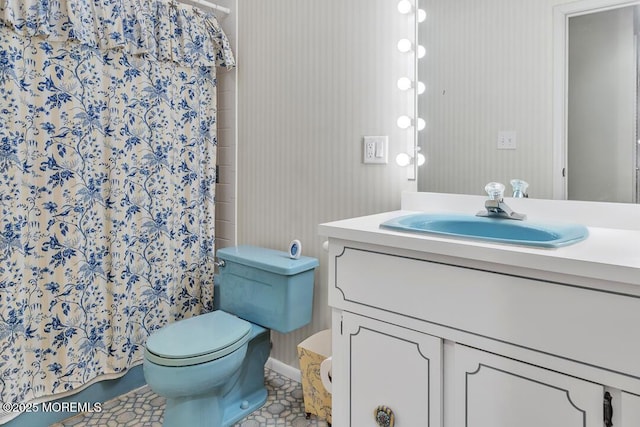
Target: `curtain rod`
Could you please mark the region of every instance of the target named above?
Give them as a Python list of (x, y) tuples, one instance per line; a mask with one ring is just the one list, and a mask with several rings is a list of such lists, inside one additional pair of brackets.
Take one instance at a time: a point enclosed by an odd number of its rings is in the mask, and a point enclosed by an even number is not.
[(230, 9), (211, 2), (207, 0), (188, 0), (192, 3), (200, 5), (214, 9), (226, 14), (230, 14), (231, 10)]

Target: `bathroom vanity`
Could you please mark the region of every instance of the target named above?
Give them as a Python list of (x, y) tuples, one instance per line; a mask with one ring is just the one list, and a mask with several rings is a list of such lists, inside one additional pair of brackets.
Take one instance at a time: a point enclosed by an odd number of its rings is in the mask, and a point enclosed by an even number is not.
[(384, 421), (392, 414), (396, 427), (531, 427), (550, 426), (567, 427), (640, 426), (640, 229), (640, 207), (633, 205), (523, 199), (508, 200), (514, 209), (526, 213), (531, 220), (579, 222), (590, 230), (587, 240), (554, 250), (380, 229), (380, 223), (411, 212), (474, 213), (484, 205), (484, 197), (427, 193), (404, 193), (402, 210), (319, 225), (319, 233), (329, 238), (329, 304), (332, 308), (333, 346), (333, 424), (339, 427), (387, 425)]

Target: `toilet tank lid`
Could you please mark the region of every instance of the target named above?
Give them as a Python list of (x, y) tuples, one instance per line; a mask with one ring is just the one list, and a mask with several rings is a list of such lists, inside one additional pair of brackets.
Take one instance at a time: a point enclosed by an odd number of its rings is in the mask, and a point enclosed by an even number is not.
[(320, 264), (316, 258), (302, 256), (298, 259), (294, 259), (290, 258), (287, 252), (265, 248), (245, 245), (241, 246), (229, 247), (218, 249), (216, 253), (218, 258), (228, 261), (260, 269), (282, 275), (294, 275), (317, 267)]

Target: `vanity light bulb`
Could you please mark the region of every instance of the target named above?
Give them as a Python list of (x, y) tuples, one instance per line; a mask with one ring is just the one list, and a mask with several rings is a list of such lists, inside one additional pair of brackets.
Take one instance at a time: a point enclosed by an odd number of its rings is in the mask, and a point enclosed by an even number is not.
[(400, 116), (397, 120), (397, 126), (402, 129), (406, 129), (410, 127), (411, 125), (411, 119), (407, 116)]
[(420, 118), (418, 120), (418, 130), (422, 130), (426, 127), (426, 123), (424, 119)]
[(421, 166), (425, 164), (426, 160), (425, 156), (423, 154), (419, 153), (418, 154), (418, 166)]
[(426, 49), (421, 45), (419, 45), (418, 48), (418, 58), (423, 58), (426, 54)]
[(396, 156), (396, 162), (398, 166), (404, 167), (409, 166), (411, 163), (411, 157), (406, 153), (401, 153)]
[(423, 94), (425, 92), (426, 88), (425, 84), (422, 82), (418, 82), (418, 94)]
[(422, 9), (419, 9), (418, 12), (418, 22), (422, 23), (423, 22), (426, 20), (426, 11)]
[(403, 53), (407, 53), (407, 52), (411, 51), (412, 45), (411, 41), (407, 39), (402, 39), (398, 42), (397, 46), (398, 50)]
[(411, 2), (408, 0), (400, 0), (397, 6), (398, 10), (401, 14), (407, 14), (411, 12), (412, 8)]
[(405, 91), (411, 88), (412, 84), (410, 79), (406, 77), (401, 77), (403, 78), (398, 79), (397, 84), (398, 89)]

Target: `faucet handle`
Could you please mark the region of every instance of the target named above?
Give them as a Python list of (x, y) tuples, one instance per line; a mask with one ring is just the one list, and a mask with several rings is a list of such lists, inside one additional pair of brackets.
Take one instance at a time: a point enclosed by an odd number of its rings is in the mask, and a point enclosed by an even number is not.
[(518, 179), (513, 179), (509, 182), (512, 186), (513, 190), (513, 197), (528, 197), (527, 193), (526, 192), (529, 185), (526, 181)]
[(503, 198), (505, 187), (502, 183), (494, 182), (490, 182), (485, 186), (485, 190), (489, 196), (490, 200), (502, 200)]

